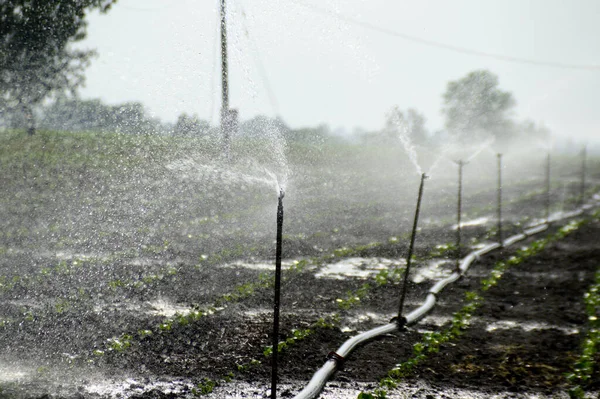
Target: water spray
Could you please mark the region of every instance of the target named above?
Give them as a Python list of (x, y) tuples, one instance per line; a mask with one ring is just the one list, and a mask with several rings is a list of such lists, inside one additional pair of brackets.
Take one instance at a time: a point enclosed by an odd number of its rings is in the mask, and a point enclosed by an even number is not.
[(456, 162), (458, 166), (458, 184), (457, 207), (457, 225), (456, 248), (456, 263), (455, 267), (457, 272), (459, 270), (461, 253), (461, 237), (462, 231), (461, 227), (462, 201), (462, 186), (463, 166), (468, 163), (460, 160)]
[(406, 263), (406, 267), (401, 295), (400, 299), (398, 315), (397, 317), (398, 323), (405, 324), (405, 320), (402, 315), (405, 298), (408, 284), (408, 278), (410, 270), (412, 254), (413, 254), (414, 244), (417, 230), (418, 220), (423, 192), (424, 182), (428, 176), (422, 172), (420, 185), (418, 195), (416, 208), (410, 243)]
[(580, 205), (584, 205), (585, 191), (586, 168), (586, 162), (587, 148), (584, 144), (581, 155), (581, 173), (580, 194)]
[(283, 198), (285, 194), (283, 189), (280, 188), (278, 200), (277, 217), (276, 253), (275, 287), (274, 298), (274, 324), (273, 322), (272, 352), (271, 399), (276, 399), (277, 393), (278, 352), (279, 322), (281, 274), (282, 243), (283, 211)]
[(546, 182), (545, 205), (545, 217), (546, 223), (549, 223), (550, 207), (551, 183), (550, 185), (551, 174), (550, 176), (551, 168), (551, 156), (548, 152), (546, 160), (546, 171), (545, 178), (546, 176), (545, 184)]
[(226, 160), (230, 161), (231, 140), (232, 112), (229, 108), (228, 60), (227, 43), (227, 13), (226, 0), (221, 0), (220, 6), (221, 48), (221, 62), (222, 94), (221, 127), (223, 138), (223, 154)]
[(498, 152), (497, 157), (497, 174), (498, 172), (497, 181), (497, 233), (498, 241), (501, 247), (503, 246), (502, 223), (502, 154)]

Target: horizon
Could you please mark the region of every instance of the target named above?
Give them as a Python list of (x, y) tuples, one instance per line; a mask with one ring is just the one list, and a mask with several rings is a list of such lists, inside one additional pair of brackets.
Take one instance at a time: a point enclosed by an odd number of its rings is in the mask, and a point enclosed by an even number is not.
[[(386, 112), (397, 104), (401, 109), (415, 108), (427, 118), (426, 126), (431, 133), (443, 128), (442, 95), (449, 81), (459, 79), (474, 69), (488, 69), (499, 77), (499, 87), (512, 93), (516, 101), (515, 120), (529, 119), (547, 126), (556, 137), (569, 137), (582, 142), (597, 141), (600, 119), (592, 107), (600, 101), (600, 70), (581, 70), (503, 61), (494, 57), (476, 56), (396, 37), (357, 25), (356, 21), (425, 40), (489, 53), (548, 62), (600, 66), (600, 57), (595, 51), (600, 33), (593, 15), (600, 15), (600, 4), (592, 1), (577, 3), (578, 7), (566, 7), (560, 2), (504, 2), (500, 8), (467, 0), (453, 6), (439, 2), (418, 4), (331, 0), (324, 4), (298, 0), (274, 7), (265, 0), (250, 3), (232, 0), (228, 7), (231, 106), (238, 109), (243, 121), (258, 115), (279, 116), (292, 128), (327, 124), (332, 131), (375, 130), (384, 126)], [(215, 124), (220, 106), (216, 43), (218, 2), (197, 4), (188, 0), (175, 4), (157, 0), (120, 0), (105, 16), (94, 13), (89, 16), (88, 38), (77, 46), (97, 49), (99, 55), (86, 72), (87, 86), (80, 90), (81, 98), (99, 98), (109, 104), (139, 100), (154, 117), (173, 123), (179, 114), (188, 113)], [(485, 35), (473, 34), (484, 29)]]

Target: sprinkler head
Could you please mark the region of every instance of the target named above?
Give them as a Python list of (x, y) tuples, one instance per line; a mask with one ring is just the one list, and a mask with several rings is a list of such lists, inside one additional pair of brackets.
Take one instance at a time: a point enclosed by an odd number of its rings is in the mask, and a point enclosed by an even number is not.
[(279, 196), (280, 199), (283, 199), (285, 195), (285, 193), (284, 189), (280, 187), (280, 191)]
[(423, 173), (422, 176), (423, 179), (428, 179), (431, 177), (425, 173)]

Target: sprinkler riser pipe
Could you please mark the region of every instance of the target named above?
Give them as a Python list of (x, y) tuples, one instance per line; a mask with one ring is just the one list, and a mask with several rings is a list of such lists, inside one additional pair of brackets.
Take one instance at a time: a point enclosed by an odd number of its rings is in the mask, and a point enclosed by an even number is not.
[(550, 211), (550, 207), (551, 185), (551, 156), (548, 152), (546, 162), (546, 185), (545, 208), (545, 217), (546, 223), (549, 223)]
[(460, 265), (461, 245), (461, 240), (462, 230), (461, 226), (462, 206), (462, 177), (464, 162), (459, 160), (458, 164), (459, 168), (458, 179), (458, 188), (457, 211), (457, 226), (456, 249), (456, 262), (455, 267), (458, 271)]
[(585, 145), (582, 150), (581, 163), (581, 173), (580, 194), (580, 205), (584, 205), (585, 190), (586, 168), (586, 158), (587, 148)]
[(412, 254), (413, 254), (414, 245), (417, 229), (421, 203), (423, 192), (424, 182), (427, 177), (426, 173), (422, 173), (417, 202), (413, 226), (409, 248), (406, 263), (407, 263), (405, 272), (404, 277), (403, 285), (400, 299), (398, 315), (398, 320), (402, 320), (402, 313), (407, 289), (408, 285), (408, 278), (410, 270)]
[(272, 364), (271, 387), (271, 399), (276, 399), (277, 395), (278, 354), (278, 346), (280, 303), (281, 269), (282, 247), (282, 238), (283, 218), (284, 214), (283, 209), (283, 191), (281, 191), (278, 199), (277, 218), (276, 252), (275, 286), (274, 297), (274, 316), (272, 345)]
[(502, 247), (503, 243), (502, 224), (502, 154), (498, 153), (497, 156), (497, 174), (498, 172), (497, 181), (497, 228), (498, 232), (497, 233), (498, 241)]

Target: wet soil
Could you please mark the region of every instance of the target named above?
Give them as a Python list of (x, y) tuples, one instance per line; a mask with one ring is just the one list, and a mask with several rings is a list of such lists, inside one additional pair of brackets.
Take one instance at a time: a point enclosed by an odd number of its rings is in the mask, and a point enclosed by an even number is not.
[[(587, 318), (582, 298), (600, 264), (600, 222), (594, 222), (546, 248), (543, 252), (508, 270), (499, 284), (485, 293), (483, 305), (477, 310), (470, 326), (457, 340), (443, 345), (440, 351), (418, 366), (399, 391), (391, 392), (391, 397), (497, 397), (529, 396), (552, 397), (566, 391), (565, 373), (569, 371), (585, 334)], [(193, 396), (192, 388), (209, 380), (221, 381), (210, 397), (259, 397), (266, 394), (270, 377), (270, 360), (261, 353), (271, 340), (271, 310), (267, 307), (270, 290), (264, 290), (215, 314), (186, 325), (174, 324), (172, 328), (135, 340), (128, 350), (107, 352), (91, 364), (78, 363), (92, 374), (102, 371), (100, 379), (107, 383), (130, 378), (118, 388), (108, 391), (89, 392), (91, 381), (80, 376), (78, 391), (60, 394), (52, 390), (53, 397), (92, 398), (106, 397), (169, 398)], [(327, 353), (358, 332), (386, 323), (394, 314), (397, 304), (398, 285), (375, 286), (359, 305), (349, 310), (341, 310), (336, 304), (337, 292), (359, 288), (365, 280), (343, 280), (317, 279), (312, 269), (285, 280), (281, 340), (292, 336), (292, 329), (312, 329), (312, 335), (295, 343), (280, 355), (281, 397), (292, 397), (324, 362)], [(362, 391), (376, 388), (376, 382), (398, 363), (410, 357), (413, 344), (419, 341), (425, 331), (437, 331), (443, 328), (449, 315), (461, 308), (465, 292), (478, 290), (481, 279), (497, 260), (506, 259), (525, 241), (513, 247), (489, 254), (476, 263), (465, 277), (445, 290), (432, 314), (407, 330), (387, 335), (358, 348), (328, 384), (323, 394), (323, 398), (354, 398)], [(43, 373), (38, 371), (38, 383), (4, 387), (6, 397), (41, 397)], [(408, 302), (408, 310), (418, 305), (432, 282), (412, 284)], [(318, 318), (334, 313), (339, 313), (339, 323), (334, 327), (313, 325)], [(600, 375), (596, 369), (589, 390), (600, 390)], [(238, 366), (250, 364), (253, 359), (260, 362), (241, 371)], [(45, 345), (39, 333), (50, 326), (37, 330), (38, 345)], [(31, 347), (21, 346), (13, 355)], [(141, 325), (129, 320), (130, 328)], [(161, 381), (166, 385), (148, 388)], [(82, 328), (82, 321), (70, 328)], [(69, 339), (64, 337), (67, 349)]]
[[(108, 158), (110, 164), (97, 167), (29, 155), (3, 164), (0, 216), (4, 223), (0, 236), (0, 398), (68, 398), (89, 399), (191, 397), (215, 380), (213, 398), (260, 397), (266, 394), (270, 377), (270, 358), (263, 353), (271, 342), (272, 288), (261, 279), (263, 272), (272, 275), (275, 202), (272, 187), (255, 186), (240, 179), (227, 181), (220, 169), (191, 178), (165, 168), (177, 154), (129, 165), (126, 158)], [(327, 353), (355, 334), (388, 322), (397, 312), (399, 284), (378, 285), (374, 279), (350, 275), (318, 277), (318, 272), (340, 261), (353, 261), (352, 267), (366, 272), (371, 261), (401, 268), (413, 215), (416, 186), (412, 169), (402, 176), (369, 171), (382, 154), (377, 150), (366, 163), (344, 154), (334, 163), (294, 164), (289, 195), (285, 198), (284, 255), (288, 268), (293, 261), (307, 261), (303, 270), (283, 271), (281, 341), (294, 336), (294, 331), (310, 330), (310, 334), (292, 343), (280, 356), (281, 397), (289, 397), (298, 392), (322, 364)], [(421, 365), (400, 390), (416, 397), (457, 397), (456, 388), (486, 394), (508, 391), (537, 394), (564, 391), (563, 373), (568, 370), (586, 329), (581, 297), (599, 263), (600, 226), (592, 224), (506, 274), (500, 285), (487, 293), (485, 303), (464, 335)], [(445, 290), (432, 314), (407, 331), (388, 335), (356, 350), (328, 385), (322, 396), (355, 398), (361, 390), (369, 390), (397, 363), (406, 359), (425, 331), (437, 331), (462, 304), (465, 292), (475, 289), (497, 259), (508, 258), (517, 246), (485, 256), (462, 280)], [(455, 177), (428, 181), (417, 242), (415, 272), (430, 266), (428, 256), (439, 245), (454, 241)], [(505, 188), (506, 235), (516, 232), (526, 223), (543, 215), (542, 179), (522, 181), (519, 170)], [(478, 186), (479, 181), (465, 184), (465, 220), (483, 217), (488, 221), (464, 229), (465, 254), (471, 244), (493, 240), (495, 191), (493, 178)], [(452, 269), (452, 253), (445, 252), (433, 276), (411, 283), (406, 305), (408, 310), (418, 306), (435, 280)], [(552, 192), (555, 211), (575, 205), (567, 199), (579, 190), (569, 179)], [(338, 300), (347, 300), (367, 282), (369, 289), (347, 309), (340, 308)], [(211, 312), (194, 321), (174, 313), (200, 309)], [(398, 166), (393, 152), (385, 162)]]

